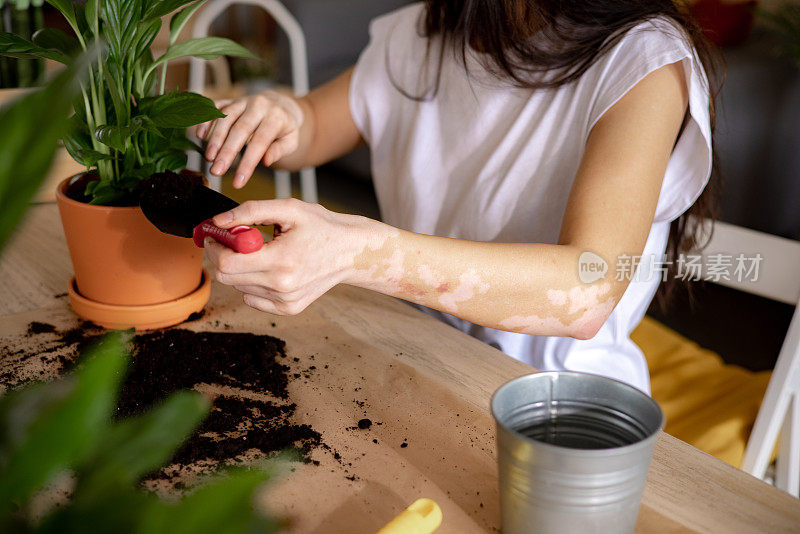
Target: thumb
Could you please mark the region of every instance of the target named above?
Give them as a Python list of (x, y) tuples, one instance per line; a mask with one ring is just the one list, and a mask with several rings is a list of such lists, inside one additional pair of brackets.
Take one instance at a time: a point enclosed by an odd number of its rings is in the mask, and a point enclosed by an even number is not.
[(273, 200), (247, 201), (233, 209), (217, 215), (213, 218), (214, 224), (222, 228), (229, 228), (240, 225), (278, 225), (284, 230), (290, 229), (294, 224), (297, 214), (297, 201), (293, 199), (277, 199)]

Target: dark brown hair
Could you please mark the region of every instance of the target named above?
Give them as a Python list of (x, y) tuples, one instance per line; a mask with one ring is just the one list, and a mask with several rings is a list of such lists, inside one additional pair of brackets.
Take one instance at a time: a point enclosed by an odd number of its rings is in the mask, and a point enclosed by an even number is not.
[[(548, 0), (427, 0), (425, 15), (421, 23), (421, 33), (428, 38), (428, 52), (432, 37), (440, 36), (443, 43), (439, 56), (440, 68), (446, 44), (455, 46), (465, 66), (468, 47), (481, 53), (485, 68), (500, 79), (510, 80), (519, 87), (534, 88), (553, 88), (576, 81), (605, 53), (614, 47), (627, 31), (644, 21), (658, 17), (671, 19), (693, 46), (707, 75), (712, 138), (715, 124), (715, 102), (721, 82), (720, 56), (685, 6), (671, 0), (590, 0), (570, 1)], [(671, 224), (666, 260), (671, 261), (668, 282), (661, 287), (659, 298), (663, 304), (677, 285), (677, 258), (679, 254), (699, 247), (697, 229), (692, 221), (716, 218), (716, 198), (719, 181), (715, 154), (710, 183), (690, 209)], [(404, 95), (422, 101), (438, 91), (439, 67), (433, 90), (422, 96), (415, 96), (394, 84)]]

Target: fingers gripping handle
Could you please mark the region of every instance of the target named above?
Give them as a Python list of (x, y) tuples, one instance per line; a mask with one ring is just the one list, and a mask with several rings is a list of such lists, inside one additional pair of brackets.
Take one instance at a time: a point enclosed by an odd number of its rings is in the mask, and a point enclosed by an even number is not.
[(210, 237), (237, 252), (242, 253), (250, 253), (258, 251), (264, 245), (264, 240), (262, 235), (258, 229), (242, 225), (229, 229), (224, 229), (215, 225), (208, 219), (194, 228), (193, 233), (194, 244), (203, 249), (205, 237)]

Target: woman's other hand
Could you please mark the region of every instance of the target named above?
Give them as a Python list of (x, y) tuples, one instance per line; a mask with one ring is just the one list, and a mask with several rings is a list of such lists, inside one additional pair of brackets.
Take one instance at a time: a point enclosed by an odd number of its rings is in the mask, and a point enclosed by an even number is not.
[(208, 141), (205, 156), (212, 165), (210, 170), (211, 174), (219, 176), (227, 172), (236, 157), (247, 143), (246, 149), (237, 168), (233, 183), (234, 187), (241, 188), (250, 178), (259, 162), (267, 166), (296, 151), (299, 143), (299, 132), (304, 120), (303, 108), (292, 97), (273, 90), (268, 90), (261, 93), (232, 100), (222, 100), (214, 103), (227, 116), (199, 125), (196, 131), (198, 138)]
[(337, 158), (353, 150), (363, 141), (351, 115), (348, 98), (352, 68), (303, 97), (296, 99), (281, 91), (269, 91), (233, 100), (220, 100), (215, 103), (226, 116), (200, 125), (196, 128), (196, 136), (207, 141), (206, 158), (212, 163), (211, 174), (218, 175), (225, 174), (246, 143), (247, 147), (236, 171), (233, 184), (237, 189), (244, 186), (259, 163), (294, 172), (306, 167), (315, 167)]

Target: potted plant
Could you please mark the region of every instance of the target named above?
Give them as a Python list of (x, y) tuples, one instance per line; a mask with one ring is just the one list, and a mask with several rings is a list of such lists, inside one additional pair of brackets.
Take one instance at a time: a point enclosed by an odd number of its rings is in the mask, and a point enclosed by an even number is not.
[[(93, 42), (104, 43), (94, 54), (63, 140), (66, 150), (88, 171), (62, 181), (55, 193), (75, 273), (69, 287), (70, 304), (80, 316), (106, 327), (158, 328), (178, 323), (202, 309), (209, 298), (209, 280), (202, 270), (202, 253), (188, 240), (162, 234), (147, 221), (138, 206), (137, 185), (152, 176), (186, 171), (186, 150), (201, 150), (185, 136), (187, 127), (223, 116), (209, 99), (192, 92), (165, 92), (166, 67), (171, 59), (188, 56), (212, 59), (222, 56), (254, 57), (248, 50), (230, 40), (211, 36), (177, 43), (177, 37), (191, 16), (205, 0), (88, 0), (85, 4), (63, 0), (48, 0), (65, 16), (74, 36), (49, 27), (39, 31), (30, 40), (7, 32), (0, 35), (0, 56), (49, 58), (70, 65), (75, 54), (89, 48)], [(150, 46), (162, 25), (162, 18), (180, 8), (169, 20), (170, 41), (164, 55), (153, 57)]]

